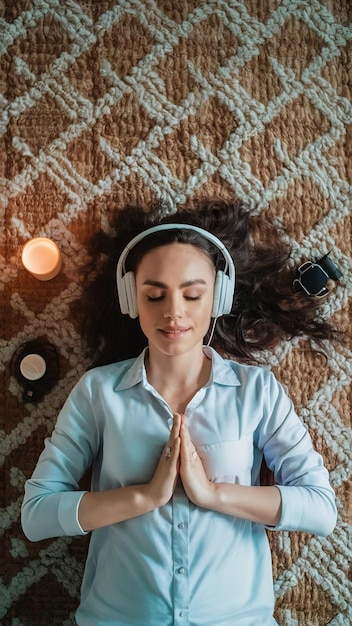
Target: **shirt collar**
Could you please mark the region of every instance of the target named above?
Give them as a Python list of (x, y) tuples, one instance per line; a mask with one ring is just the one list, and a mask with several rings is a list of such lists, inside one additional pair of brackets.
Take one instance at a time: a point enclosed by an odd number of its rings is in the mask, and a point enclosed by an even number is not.
[(115, 391), (118, 391), (128, 389), (146, 380), (146, 375), (144, 362), (145, 354), (148, 349), (147, 346), (136, 359), (132, 361), (130, 366), (114, 388)]
[(210, 358), (212, 359), (212, 370), (208, 385), (209, 386), (212, 384), (216, 384), (224, 386), (240, 386), (240, 380), (236, 373), (234, 368), (229, 365), (229, 363), (235, 363), (224, 359), (212, 348), (204, 345), (203, 349), (204, 353)]
[[(207, 387), (213, 384), (225, 386), (239, 386), (241, 383), (236, 373), (232, 367), (229, 367), (229, 361), (224, 360), (213, 348), (204, 345), (203, 351), (212, 361), (212, 371)], [(133, 361), (131, 365), (114, 388), (115, 391), (126, 390), (142, 382), (145, 387), (148, 384), (145, 367), (145, 355), (148, 348), (146, 347), (137, 358)]]

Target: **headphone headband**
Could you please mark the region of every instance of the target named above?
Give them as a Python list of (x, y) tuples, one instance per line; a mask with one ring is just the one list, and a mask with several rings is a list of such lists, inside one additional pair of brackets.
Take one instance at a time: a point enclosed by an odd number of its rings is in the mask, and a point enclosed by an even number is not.
[(117, 264), (116, 275), (117, 287), (121, 311), (124, 314), (128, 314), (133, 318), (138, 317), (138, 311), (136, 301), (136, 296), (135, 277), (133, 272), (125, 272), (125, 262), (129, 253), (141, 240), (150, 235), (159, 232), (169, 230), (190, 230), (196, 232), (212, 243), (220, 250), (224, 257), (226, 262), (225, 270), (228, 271), (228, 276), (225, 272), (218, 270), (214, 290), (214, 302), (213, 306), (212, 317), (216, 317), (230, 312), (232, 307), (232, 303), (235, 285), (235, 268), (231, 255), (223, 243), (215, 236), (204, 229), (188, 224), (176, 223), (153, 226), (136, 235), (126, 246), (120, 256)]

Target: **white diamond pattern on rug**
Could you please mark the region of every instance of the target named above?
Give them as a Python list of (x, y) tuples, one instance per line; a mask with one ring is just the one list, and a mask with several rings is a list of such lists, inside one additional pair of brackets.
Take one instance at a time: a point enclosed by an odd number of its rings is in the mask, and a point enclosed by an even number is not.
[[(293, 262), (332, 251), (344, 277), (321, 308), (322, 314), (348, 324), (351, 295), (351, 212), (352, 182), (350, 136), (352, 120), (351, 86), (352, 12), (348, 1), (288, 0), (263, 2), (210, 0), (166, 3), (159, 1), (35, 1), (4, 4), (0, 11), (0, 216), (1, 380), (0, 457), (3, 470), (0, 532), (4, 570), (0, 583), (0, 619), (5, 626), (39, 626), (49, 623), (71, 625), (78, 598), (86, 541), (59, 539), (32, 546), (21, 533), (19, 518), (24, 479), (30, 475), (43, 444), (70, 389), (88, 366), (75, 317), (83, 287), (80, 270), (86, 262), (88, 237), (99, 229), (109, 231), (111, 211), (130, 202), (160, 200), (170, 212), (193, 199), (212, 194), (237, 197), (254, 212), (266, 211), (281, 220), (293, 247)], [(326, 539), (295, 533), (293, 540), (284, 533), (270, 539), (274, 553), (274, 572), (277, 601), (276, 619), (281, 626), (346, 625), (352, 623), (351, 584), (348, 579), (352, 465), (350, 403), (352, 349), (326, 345), (330, 369), (326, 380), (323, 364), (318, 367), (321, 380), (298, 410), (331, 467), (331, 480), (337, 494), (339, 520), (335, 532)], [(45, 335), (59, 350), (62, 363), (59, 383), (38, 405), (23, 405), (17, 383), (7, 370), (11, 355), (23, 341)], [(56, 280), (42, 286), (27, 276), (20, 263), (21, 247), (28, 238), (38, 235), (49, 236), (60, 244), (64, 260), (63, 271)], [(300, 343), (295, 340), (268, 354), (268, 361), (282, 376), (289, 392), (311, 375), (308, 360), (301, 359), (300, 383), (295, 366)], [(51, 613), (50, 596), (57, 597), (57, 608)], [(306, 342), (305, 350), (315, 349)]]

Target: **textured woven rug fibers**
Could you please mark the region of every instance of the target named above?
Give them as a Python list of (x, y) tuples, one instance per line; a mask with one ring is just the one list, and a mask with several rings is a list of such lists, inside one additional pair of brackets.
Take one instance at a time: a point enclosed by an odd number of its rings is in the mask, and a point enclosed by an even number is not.
[[(320, 256), (331, 250), (344, 276), (321, 305), (322, 315), (348, 326), (351, 300), (351, 257), (352, 112), (351, 99), (352, 6), (350, 0), (208, 0), (156, 1), (20, 0), (0, 2), (0, 299), (1, 355), (0, 378), (0, 494), (0, 623), (5, 626), (73, 625), (88, 539), (55, 539), (32, 545), (21, 532), (20, 513), (24, 481), (31, 474), (44, 442), (70, 389), (87, 367), (78, 327), (83, 264), (87, 261), (87, 241), (95, 231), (108, 229), (112, 213), (129, 203), (160, 201), (172, 211), (198, 197), (239, 198), (253, 213), (263, 211), (280, 219), (293, 246), (293, 262)], [(351, 464), (351, 346), (327, 345), (328, 362), (305, 340), (284, 343), (267, 356), (267, 361), (287, 388), (329, 470), (337, 496), (338, 524), (332, 535), (324, 539), (303, 533), (271, 533), (276, 601), (275, 616), (280, 626), (346, 626), (352, 623), (351, 590), (348, 575), (350, 560)], [(25, 341), (45, 336), (59, 351), (60, 377), (53, 390), (37, 404), (23, 403), (20, 386), (8, 367), (13, 353)], [(52, 281), (43, 282), (31, 277), (21, 264), (22, 245), (34, 236), (48, 236), (61, 246), (63, 269)]]

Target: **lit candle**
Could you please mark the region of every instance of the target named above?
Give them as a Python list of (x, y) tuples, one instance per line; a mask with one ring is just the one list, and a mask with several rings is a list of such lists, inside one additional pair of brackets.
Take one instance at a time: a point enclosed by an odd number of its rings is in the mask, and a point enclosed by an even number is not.
[(38, 354), (29, 354), (24, 357), (20, 363), (20, 372), (26, 379), (30, 381), (34, 381), (38, 380), (43, 377), (46, 371), (46, 362), (42, 356)]
[(62, 261), (60, 251), (56, 243), (48, 238), (42, 237), (38, 237), (27, 242), (24, 246), (22, 252), (22, 260), (24, 267), (28, 270), (31, 275), (40, 280), (45, 281), (52, 279), (60, 272), (62, 265)]

